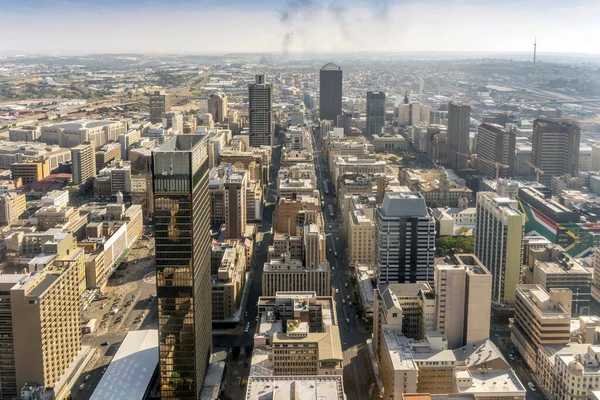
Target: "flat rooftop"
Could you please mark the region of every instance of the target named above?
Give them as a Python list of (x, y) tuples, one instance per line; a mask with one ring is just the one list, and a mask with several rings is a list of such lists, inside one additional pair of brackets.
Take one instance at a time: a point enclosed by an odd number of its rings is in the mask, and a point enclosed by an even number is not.
[(263, 399), (284, 400), (320, 400), (324, 399), (331, 400), (345, 400), (343, 387), (342, 376), (309, 376), (303, 377), (299, 376), (295, 377), (251, 377), (248, 380), (246, 396), (247, 400)]

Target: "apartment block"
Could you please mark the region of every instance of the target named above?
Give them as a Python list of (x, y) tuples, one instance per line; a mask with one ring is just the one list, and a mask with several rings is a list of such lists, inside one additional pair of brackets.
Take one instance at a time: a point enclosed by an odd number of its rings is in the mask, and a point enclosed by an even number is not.
[(448, 348), (452, 349), (489, 338), (491, 308), (492, 276), (482, 263), (473, 254), (455, 254), (435, 266), (434, 274), (436, 303), (436, 329), (445, 335), (448, 343)]
[(454, 101), (449, 103), (448, 108), (447, 150), (447, 161), (450, 168), (458, 170), (466, 168), (469, 152), (470, 113), (471, 109), (469, 104)]
[(26, 383), (33, 383), (47, 387), (52, 387), (58, 392), (64, 383), (63, 376), (81, 349), (80, 311), (77, 268), (73, 265), (56, 267), (22, 277), (10, 290), (10, 310), (12, 321), (14, 360), (16, 387), (20, 389)]
[(0, 225), (8, 225), (17, 220), (25, 211), (27, 207), (26, 202), (26, 198), (25, 194), (20, 194), (13, 192), (8, 192), (8, 193), (0, 195)]
[(212, 116), (214, 121), (220, 123), (226, 121), (227, 117), (227, 107), (228, 103), (227, 96), (222, 93), (214, 93), (209, 96), (208, 102), (208, 111)]
[(475, 230), (475, 254), (492, 275), (492, 302), (499, 303), (511, 302), (515, 300), (515, 287), (520, 282), (523, 228), (525, 218), (519, 210), (517, 201), (506, 198), (498, 197), (493, 192), (479, 192), (477, 196), (477, 220)]
[(572, 292), (568, 289), (556, 289), (544, 290), (542, 286), (535, 284), (529, 285), (517, 285), (516, 291), (515, 312), (511, 327), (511, 340), (532, 370), (536, 371), (538, 352), (541, 345), (564, 345), (570, 341)]
[(121, 143), (112, 142), (105, 145), (99, 150), (95, 153), (96, 165), (96, 172), (98, 172), (103, 168), (109, 165), (113, 161), (120, 161), (122, 158), (121, 153), (122, 155)]
[(240, 305), (245, 282), (246, 262), (246, 251), (243, 244), (238, 240), (227, 242), (226, 248), (223, 253), (219, 251), (220, 258), (220, 262), (218, 266), (217, 273), (212, 276), (212, 317), (213, 321), (225, 320), (233, 318)]
[(93, 178), (96, 174), (96, 160), (94, 152), (94, 148), (91, 143), (77, 145), (71, 149), (72, 169), (73, 169), (72, 180), (74, 185), (82, 185), (89, 179)]
[(375, 253), (373, 250), (375, 247), (375, 239), (376, 225), (375, 225), (373, 209), (367, 211), (367, 216), (363, 210), (353, 211), (349, 213), (349, 222), (347, 226), (348, 238), (348, 244), (349, 256), (351, 265), (363, 264), (372, 265), (375, 261)]

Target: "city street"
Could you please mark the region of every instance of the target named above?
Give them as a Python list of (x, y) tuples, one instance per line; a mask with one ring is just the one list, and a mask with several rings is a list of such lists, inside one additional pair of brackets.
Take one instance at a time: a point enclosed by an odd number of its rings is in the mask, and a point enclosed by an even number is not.
[[(73, 387), (71, 392), (75, 400), (85, 400), (89, 399), (128, 331), (147, 329), (157, 329), (157, 310), (154, 304), (156, 293), (155, 268), (153, 259), (144, 259), (153, 249), (153, 240), (149, 241), (142, 239), (137, 243), (143, 243), (143, 251), (141, 246), (131, 252), (128, 257), (131, 262), (123, 263), (121, 268), (114, 273), (106, 287), (107, 299), (93, 302), (83, 313), (84, 320), (97, 319), (101, 323), (97, 331), (83, 336), (83, 344), (93, 346), (95, 354), (83, 371)], [(84, 385), (80, 391), (80, 385)], [(144, 244), (149, 243), (147, 248)]]
[[(321, 187), (325, 200), (323, 205), (327, 246), (327, 258), (332, 268), (332, 286), (340, 293), (333, 293), (335, 301), (343, 352), (344, 364), (344, 386), (346, 394), (349, 400), (358, 399), (356, 400), (369, 399), (369, 387), (376, 382), (367, 348), (366, 341), (370, 334), (361, 330), (357, 314), (356, 303), (359, 299), (357, 293), (352, 291), (351, 278), (346, 250), (345, 240), (340, 238), (341, 227), (335, 217), (332, 218), (326, 210), (331, 204), (337, 216), (337, 207), (333, 184), (330, 184), (331, 178), (323, 152), (318, 150), (321, 146), (318, 138), (313, 134), (313, 146), (315, 165), (318, 176), (318, 182), (326, 182), (329, 194), (325, 194)], [(354, 306), (348, 305), (350, 300)]]

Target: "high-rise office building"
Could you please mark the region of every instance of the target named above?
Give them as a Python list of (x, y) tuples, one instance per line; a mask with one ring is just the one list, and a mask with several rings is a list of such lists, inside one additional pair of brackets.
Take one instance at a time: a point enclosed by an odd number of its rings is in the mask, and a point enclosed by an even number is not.
[(208, 111), (212, 116), (214, 121), (220, 123), (226, 121), (227, 117), (227, 113), (228, 101), (227, 96), (221, 93), (214, 93), (209, 96), (208, 102)]
[(447, 161), (450, 168), (458, 170), (466, 169), (469, 151), (470, 112), (470, 105), (461, 102), (451, 101), (448, 106), (448, 118), (447, 141)]
[(211, 353), (212, 338), (211, 331), (211, 280), (209, 239), (210, 209), (209, 205), (207, 135), (176, 135), (164, 143), (153, 155), (154, 220), (156, 243), (156, 261), (159, 337), (159, 358), (161, 399), (195, 399), (199, 397)]
[(491, 274), (473, 254), (455, 254), (443, 263), (436, 265), (434, 273), (437, 317), (437, 329), (446, 336), (448, 343), (448, 348), (453, 349), (482, 340), (489, 339), (491, 307), (490, 309), (492, 281)]
[(581, 131), (578, 125), (574, 121), (565, 119), (543, 118), (539, 118), (534, 121), (532, 139), (532, 153), (531, 157), (533, 165), (543, 171), (540, 175), (540, 183), (550, 187), (552, 176), (560, 176), (568, 174), (577, 178), (579, 171), (579, 164), (580, 142)]
[(498, 172), (498, 177), (506, 178), (514, 176), (515, 158), (516, 134), (514, 131), (508, 131), (500, 125), (488, 123), (483, 123), (478, 127), (477, 140), (477, 154), (476, 167), (478, 171), (488, 176), (496, 178), (496, 172)]
[(385, 194), (382, 206), (377, 209), (376, 216), (376, 264), (378, 268), (380, 283), (414, 283), (420, 281), (427, 281), (433, 284), (434, 272), (433, 274), (435, 246), (435, 221), (426, 206), (425, 200), (419, 192), (391, 192)]
[(266, 83), (265, 79), (265, 75), (256, 75), (255, 83), (249, 85), (249, 120), (250, 146), (256, 147), (262, 145), (271, 146), (273, 142), (274, 125), (272, 113), (272, 90), (271, 85)]
[(382, 127), (384, 126), (385, 118), (385, 105), (386, 95), (384, 92), (372, 91), (367, 91), (366, 116), (366, 122), (367, 126), (366, 135), (370, 137), (375, 134), (380, 135)]
[(521, 249), (523, 233), (524, 215), (519, 211), (517, 201), (506, 198), (498, 197), (492, 192), (479, 192), (477, 196), (475, 237), (475, 254), (492, 275), (492, 302), (502, 304), (515, 300), (515, 287), (519, 282), (521, 271)]
[(224, 198), (225, 220), (226, 238), (240, 239), (245, 236), (247, 213), (246, 214), (247, 206), (246, 196), (247, 190), (248, 180), (246, 171), (242, 171), (232, 172), (229, 165), (224, 186)]
[(154, 93), (150, 94), (149, 99), (150, 120), (152, 124), (161, 123), (166, 114), (168, 110), (167, 98), (165, 93), (161, 91), (155, 91)]
[(333, 63), (328, 63), (320, 69), (320, 89), (319, 116), (321, 120), (328, 120), (337, 122), (337, 116), (342, 114), (342, 71), (340, 67)]
[(72, 180), (74, 185), (83, 185), (87, 180), (96, 176), (96, 160), (94, 146), (88, 143), (76, 146), (71, 149), (72, 171)]

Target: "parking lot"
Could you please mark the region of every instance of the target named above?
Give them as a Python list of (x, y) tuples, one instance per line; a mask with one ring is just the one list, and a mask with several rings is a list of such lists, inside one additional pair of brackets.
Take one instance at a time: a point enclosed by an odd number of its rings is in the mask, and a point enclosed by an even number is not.
[(92, 319), (97, 319), (99, 326), (95, 332), (83, 336), (83, 343), (95, 348), (95, 354), (82, 373), (71, 391), (74, 399), (89, 399), (125, 336), (128, 331), (144, 329), (157, 329), (156, 307), (152, 306), (155, 301), (156, 292), (155, 269), (153, 256), (154, 250), (154, 239), (140, 239), (128, 254), (127, 258), (113, 274), (104, 291), (104, 295), (92, 302), (82, 314), (83, 324)]

